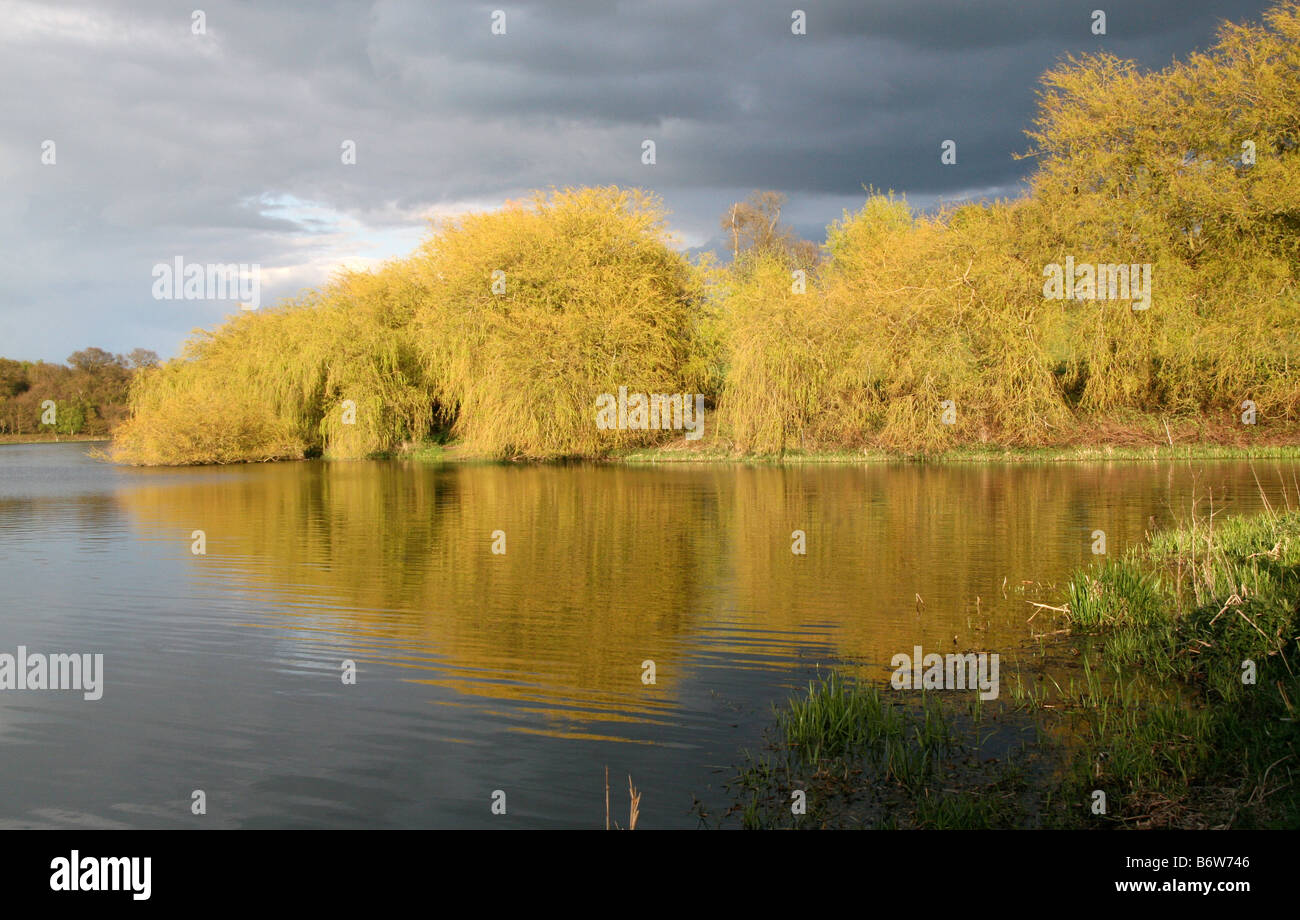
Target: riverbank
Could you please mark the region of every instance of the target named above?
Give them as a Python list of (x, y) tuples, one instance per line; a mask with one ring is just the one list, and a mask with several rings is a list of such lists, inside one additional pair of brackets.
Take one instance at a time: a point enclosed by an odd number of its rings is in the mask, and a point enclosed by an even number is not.
[(1082, 823), (1118, 826), (1214, 828), (1251, 826), (1300, 827), (1300, 734), (1295, 703), (1300, 700), (1300, 512), (1286, 508), (1251, 517), (1219, 520), (1211, 513), (1195, 516), (1180, 528), (1161, 532), (1120, 560), (1078, 574), (1068, 586), (1063, 622), (1079, 640), (1086, 672), (1080, 684), (1025, 694), (1026, 707), (1056, 705), (1081, 740), (1063, 788), (1077, 797), (1105, 790), (1109, 808), (1101, 815), (1084, 812)]
[[(1042, 662), (1004, 671), (1005, 692), (997, 703), (982, 703), (976, 694), (904, 693), (833, 673), (778, 710), (769, 750), (745, 756), (730, 785), (736, 801), (730, 812), (701, 819), (752, 827), (869, 827), (1294, 828), (1300, 825), (1300, 741), (1295, 703), (1300, 702), (1300, 511), (1287, 509), (1220, 521), (1213, 514), (1194, 517), (1178, 528), (1158, 533), (1120, 559), (1076, 573), (1059, 604), (1039, 611), (1058, 620), (1045, 628)], [(804, 793), (805, 813), (792, 811), (794, 789)]]
[[(1031, 448), (1007, 447), (963, 447), (928, 455), (911, 454), (874, 449), (814, 451), (791, 450), (781, 454), (741, 454), (717, 444), (696, 448), (668, 447), (620, 452), (592, 462), (639, 464), (687, 463), (830, 464), (910, 462), (947, 463), (1038, 463), (1116, 461), (1224, 460), (1276, 459), (1300, 461), (1300, 444), (1262, 443), (1245, 445), (1214, 443), (1134, 446), (1103, 444)], [(424, 444), (372, 455), (369, 459), (399, 459), (433, 463), (494, 461), (467, 453), (458, 443)], [(101, 436), (16, 434), (0, 436), (0, 444), (81, 443), (108, 443), (113, 439)]]
[[(692, 463), (815, 464), (886, 463), (891, 462), (966, 463), (1035, 463), (1109, 461), (1300, 459), (1300, 444), (1294, 443), (1208, 443), (1137, 445), (1094, 444), (1036, 448), (983, 446), (957, 448), (931, 454), (913, 454), (876, 449), (811, 451), (793, 450), (778, 454), (741, 454), (721, 444), (662, 447), (618, 452), (592, 462), (644, 464)], [(398, 451), (375, 455), (380, 458), (393, 458), (435, 463), (462, 462), (483, 462), (487, 459), (467, 453), (460, 444), (453, 443), (414, 445)]]
[[(1064, 462), (1210, 460), (1300, 460), (1300, 430), (1287, 430), (1248, 440), (1243, 438), (1165, 443), (1132, 443), (1132, 439), (1038, 447), (967, 445), (925, 454), (870, 448), (813, 450), (793, 449), (780, 453), (741, 453), (727, 443), (718, 441), (690, 442), (683, 441), (657, 447), (616, 451), (601, 457), (574, 457), (568, 459), (604, 463), (649, 464), (695, 463), (739, 463), (785, 465), (919, 462), (934, 463), (1052, 463)], [(471, 453), (460, 441), (407, 443), (395, 450), (370, 453), (365, 459), (396, 459), (430, 463), (539, 462), (549, 461), (513, 461)], [(28, 435), (0, 435), (0, 444), (50, 443), (57, 442), (110, 442), (111, 438), (94, 436)], [(324, 454), (326, 459), (351, 459)], [(292, 457), (273, 462), (292, 462)]]
[(0, 434), (0, 445), (9, 444), (32, 444), (78, 442), (111, 442), (111, 437), (91, 435), (75, 435), (36, 433), (24, 433), (22, 434)]
[(1258, 445), (1244, 446), (1216, 444), (1133, 446), (1103, 445), (1028, 448), (1010, 447), (964, 447), (928, 454), (917, 454), (868, 449), (857, 451), (788, 451), (782, 454), (737, 454), (723, 449), (694, 451), (663, 450), (630, 452), (608, 458), (616, 462), (639, 463), (705, 462), (712, 461), (787, 464), (894, 462), (904, 461), (946, 463), (1122, 461), (1281, 459), (1300, 459), (1300, 445)]

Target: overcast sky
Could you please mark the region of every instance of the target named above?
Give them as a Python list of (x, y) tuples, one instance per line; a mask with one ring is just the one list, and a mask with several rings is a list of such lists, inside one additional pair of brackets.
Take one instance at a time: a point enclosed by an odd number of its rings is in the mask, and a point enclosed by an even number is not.
[[(826, 223), (862, 205), (865, 186), (901, 191), (920, 208), (942, 200), (1017, 195), (1030, 164), (1011, 157), (1024, 149), (1039, 74), (1069, 53), (1105, 50), (1155, 68), (1211, 43), (1219, 20), (1258, 19), (1267, 0), (647, 0), (639, 3), (416, 0), (277, 2), (98, 0), (86, 5), (0, 1), (0, 356), (57, 361), (90, 344), (121, 353), (139, 345), (172, 357), (193, 327), (210, 327), (239, 308), (234, 301), (155, 300), (153, 266), (163, 262), (260, 264), (263, 305), (324, 280), (336, 266), (367, 264), (410, 251), (437, 216), (495, 207), (536, 187), (611, 183), (649, 188), (663, 197), (684, 248), (714, 243), (724, 206), (760, 187), (788, 194), (787, 217), (804, 236), (822, 241)], [(957, 142), (957, 165), (939, 163), (944, 139)], [(807, 35), (791, 34), (793, 9), (805, 10)], [(1092, 34), (1093, 9), (1106, 11), (1106, 36)], [(646, 138), (657, 144), (654, 166), (641, 162)], [(505, 12), (505, 35), (492, 34), (494, 9)], [(355, 141), (356, 164), (342, 162), (346, 140)], [(194, 8), (203, 10), (205, 33), (195, 34)]]

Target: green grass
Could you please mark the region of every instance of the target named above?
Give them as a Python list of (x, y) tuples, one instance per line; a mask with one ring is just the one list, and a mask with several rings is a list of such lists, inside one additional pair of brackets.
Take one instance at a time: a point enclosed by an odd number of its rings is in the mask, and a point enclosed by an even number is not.
[(1031, 448), (1009, 447), (962, 447), (927, 455), (870, 448), (855, 450), (789, 450), (782, 453), (739, 453), (724, 445), (708, 444), (697, 448), (665, 447), (614, 452), (606, 459), (624, 463), (733, 462), (783, 464), (848, 464), (909, 461), (933, 463), (985, 463), (994, 462), (1039, 463), (1115, 461), (1222, 460), (1259, 459), (1300, 459), (1300, 445), (1280, 445), (1266, 444), (1246, 446), (1208, 443), (1176, 446), (1160, 445), (1142, 447), (1097, 444)]
[[(1062, 695), (1070, 719), (1085, 739), (1074, 761), (1073, 789), (1104, 788), (1113, 806), (1102, 822), (1148, 826), (1300, 826), (1300, 740), (1294, 703), (1300, 696), (1300, 646), (1300, 511), (1271, 510), (1257, 516), (1223, 520), (1199, 515), (1176, 529), (1162, 532), (1120, 560), (1077, 575), (1068, 586), (1068, 626), (1093, 640), (1086, 684)], [(1254, 664), (1255, 682), (1243, 681), (1247, 661)]]
[(73, 435), (49, 433), (20, 433), (18, 434), (0, 434), (0, 444), (23, 444), (81, 442), (105, 442), (111, 440), (107, 437), (102, 435)]
[[(1029, 757), (1022, 740), (988, 745), (990, 735), (977, 702), (965, 715), (944, 708), (934, 694), (899, 694), (851, 680), (834, 670), (777, 710), (773, 738), (762, 756), (746, 753), (729, 786), (736, 800), (730, 810), (717, 818), (720, 826), (734, 821), (744, 828), (1007, 827), (1034, 820), (1025, 814)], [(806, 793), (807, 814), (796, 815), (791, 808), (795, 789)]]
[[(1265, 444), (1246, 446), (1208, 443), (1176, 446), (1116, 447), (1103, 444), (1050, 448), (958, 448), (926, 456), (880, 449), (836, 450), (789, 450), (782, 453), (738, 453), (727, 443), (706, 439), (693, 445), (683, 442), (658, 447), (615, 450), (602, 458), (604, 462), (648, 465), (678, 463), (736, 463), (781, 465), (921, 462), (928, 463), (1039, 463), (1111, 461), (1136, 462), (1183, 460), (1226, 460), (1265, 459), (1300, 460), (1300, 445)], [(388, 452), (385, 456), (437, 462), (475, 461), (483, 458), (465, 449), (464, 443), (454, 439), (425, 441)]]
[(447, 463), (452, 457), (446, 445), (433, 443), (424, 443), (413, 447), (398, 454), (401, 458), (426, 463)]

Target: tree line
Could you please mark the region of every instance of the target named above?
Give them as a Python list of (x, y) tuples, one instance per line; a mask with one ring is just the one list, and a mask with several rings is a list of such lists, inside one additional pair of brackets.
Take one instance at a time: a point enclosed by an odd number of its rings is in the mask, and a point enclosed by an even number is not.
[(604, 456), (620, 449), (667, 443), (666, 432), (598, 429), (594, 402), (601, 393), (700, 393), (708, 400), (708, 443), (741, 454), (873, 448), (919, 455), (967, 445), (1022, 446), (1244, 439), (1296, 430), (1300, 414), (1300, 0), (1282, 0), (1257, 24), (1224, 24), (1214, 47), (1152, 72), (1105, 53), (1069, 59), (1044, 74), (1026, 156), (1035, 161), (1026, 196), (919, 213), (901, 197), (871, 192), (862, 208), (832, 223), (821, 248), (800, 240), (781, 223), (781, 195), (762, 191), (729, 209), (720, 220), (731, 261), (689, 260), (673, 243), (662, 202), (642, 189), (554, 188), (496, 210), (443, 221), (414, 253), (371, 272), (345, 272), (318, 290), (266, 310), (242, 314), (190, 340), (180, 358), (139, 374), (131, 387), (131, 416), (117, 429), (116, 458), (142, 464), (229, 462), (325, 454), (356, 458), (422, 439), (456, 439), (471, 454), (500, 457)]
[(113, 354), (95, 346), (72, 353), (65, 364), (0, 358), (0, 435), (51, 433), (70, 435), (108, 435), (127, 415), (130, 383), (137, 371), (160, 364), (156, 352), (138, 348), (125, 355)]

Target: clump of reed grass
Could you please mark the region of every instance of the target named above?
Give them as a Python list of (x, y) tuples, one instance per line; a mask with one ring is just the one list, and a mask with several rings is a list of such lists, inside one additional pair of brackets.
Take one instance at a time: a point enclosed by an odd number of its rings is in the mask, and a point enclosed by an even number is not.
[(902, 736), (904, 722), (901, 711), (894, 705), (884, 701), (879, 690), (873, 686), (861, 687), (846, 681), (838, 672), (832, 672), (826, 679), (809, 685), (807, 696), (792, 699), (778, 715), (778, 725), (786, 743), (803, 762), (815, 765), (825, 758), (834, 758), (857, 752), (875, 743)]
[(1158, 533), (1119, 560), (1076, 575), (1067, 589), (1066, 620), (1073, 629), (1090, 636), (1096, 653), (1109, 669), (1105, 676), (1087, 666), (1083, 686), (1061, 693), (1072, 719), (1082, 728), (1083, 745), (1077, 753), (1073, 795), (1095, 788), (1107, 789), (1113, 806), (1103, 822), (1147, 826), (1288, 826), (1300, 819), (1300, 791), (1296, 785), (1300, 746), (1293, 700), (1300, 694), (1300, 510), (1269, 509), (1258, 515), (1224, 519), (1196, 513), (1179, 527)]
[[(876, 686), (848, 680), (837, 670), (809, 684), (806, 695), (794, 696), (777, 710), (772, 755), (746, 755), (730, 787), (737, 800), (726, 816), (737, 815), (744, 828), (905, 826), (910, 827), (998, 827), (1015, 825), (1027, 819), (1021, 810), (1026, 786), (1022, 768), (1006, 757), (980, 759), (979, 751), (988, 738), (978, 730), (983, 708), (972, 706), (972, 721), (962, 720), (930, 693), (890, 699)], [(791, 791), (804, 791), (807, 814), (796, 815), (791, 812)]]

